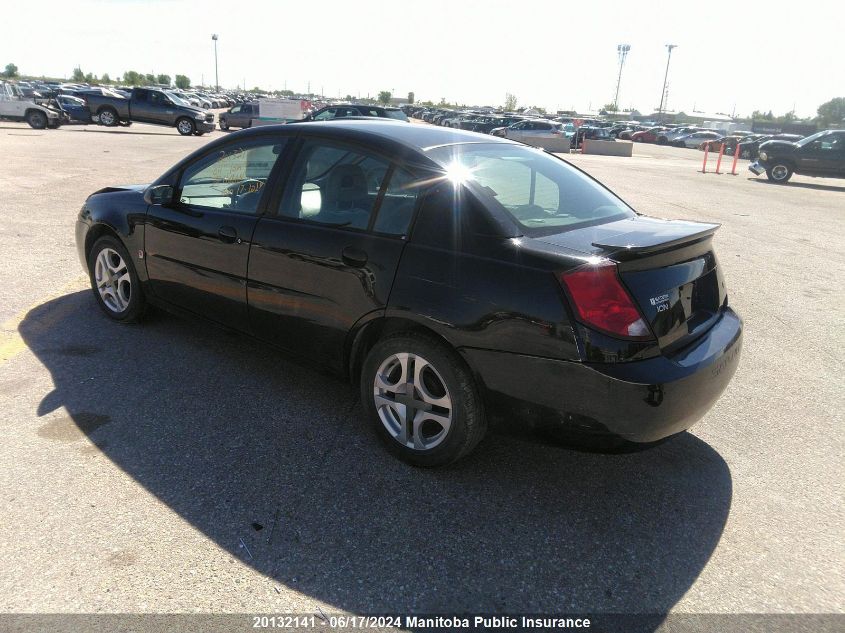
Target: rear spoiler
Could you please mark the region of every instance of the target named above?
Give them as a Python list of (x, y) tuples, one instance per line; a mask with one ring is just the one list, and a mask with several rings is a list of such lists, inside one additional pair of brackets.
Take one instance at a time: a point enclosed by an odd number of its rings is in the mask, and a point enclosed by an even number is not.
[(608, 236), (596, 241), (592, 242), (593, 246), (614, 251), (624, 251), (640, 254), (646, 254), (670, 249), (684, 244), (696, 242), (711, 236), (720, 228), (720, 224), (678, 221), (671, 221), (664, 224), (659, 231), (655, 231), (653, 226), (649, 226), (647, 230), (640, 231), (636, 230)]

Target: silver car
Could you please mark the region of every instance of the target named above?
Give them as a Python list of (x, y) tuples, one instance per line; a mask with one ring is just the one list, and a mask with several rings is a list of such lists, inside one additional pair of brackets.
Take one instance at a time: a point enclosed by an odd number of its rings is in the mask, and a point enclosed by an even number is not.
[(564, 138), (567, 136), (563, 129), (563, 124), (556, 122), (543, 119), (531, 119), (516, 123), (505, 129), (502, 135), (506, 138), (518, 141), (524, 141), (528, 138), (539, 137), (559, 137)]

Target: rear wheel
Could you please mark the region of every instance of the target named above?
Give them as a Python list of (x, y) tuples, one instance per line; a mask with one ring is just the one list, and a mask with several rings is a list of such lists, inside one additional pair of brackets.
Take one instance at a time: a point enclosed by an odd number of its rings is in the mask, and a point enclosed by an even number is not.
[(780, 184), (786, 183), (790, 179), (793, 172), (792, 167), (785, 163), (777, 163), (766, 170), (767, 178), (771, 181)]
[(361, 399), (378, 435), (391, 453), (414, 466), (433, 467), (452, 463), (469, 453), (483, 438), (487, 426), (482, 403), (470, 371), (456, 353), (433, 337), (417, 333), (408, 332), (391, 335), (379, 341), (368, 354), (361, 373)]
[(32, 129), (43, 129), (47, 127), (48, 123), (47, 116), (42, 112), (38, 110), (31, 110), (26, 116), (26, 122)]
[(119, 118), (116, 111), (111, 108), (102, 108), (98, 114), (99, 118), (99, 122), (103, 125), (111, 127), (119, 124)]
[(194, 123), (192, 120), (186, 117), (181, 117), (176, 123), (176, 127), (178, 131), (181, 135), (188, 136), (193, 135), (196, 131)]
[(98, 303), (105, 314), (113, 320), (126, 323), (135, 322), (142, 318), (145, 307), (145, 301), (138, 276), (131, 258), (121, 242), (113, 236), (104, 236), (96, 241), (88, 255), (88, 263), (90, 282)]

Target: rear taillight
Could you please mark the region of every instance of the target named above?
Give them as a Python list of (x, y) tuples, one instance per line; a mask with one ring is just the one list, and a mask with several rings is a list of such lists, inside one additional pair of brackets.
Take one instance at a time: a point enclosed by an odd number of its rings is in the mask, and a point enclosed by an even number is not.
[(589, 265), (560, 275), (560, 280), (568, 292), (578, 319), (586, 325), (616, 337), (631, 339), (649, 339), (653, 337), (647, 325), (633, 301), (619, 279), (616, 266), (611, 262), (603, 262), (596, 265)]

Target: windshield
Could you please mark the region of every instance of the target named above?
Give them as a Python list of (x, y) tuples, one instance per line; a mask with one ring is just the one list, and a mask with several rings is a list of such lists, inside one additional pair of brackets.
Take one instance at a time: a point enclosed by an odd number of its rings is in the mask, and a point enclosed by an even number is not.
[(175, 93), (168, 92), (167, 94), (170, 99), (177, 105), (190, 106), (190, 103), (188, 102), (182, 97)]
[(394, 119), (405, 121), (409, 120), (406, 114), (400, 110), (385, 110), (387, 117)]
[(797, 141), (795, 142), (798, 146), (802, 147), (807, 144), (826, 134), (826, 131), (821, 131)]
[(531, 236), (545, 235), (608, 221), (634, 217), (634, 211), (604, 187), (564, 161), (542, 151), (520, 145), (479, 143), (435, 148), (428, 152), (429, 156), (444, 169), (446, 177), (455, 182), (464, 184), (489, 206), (503, 209)]

